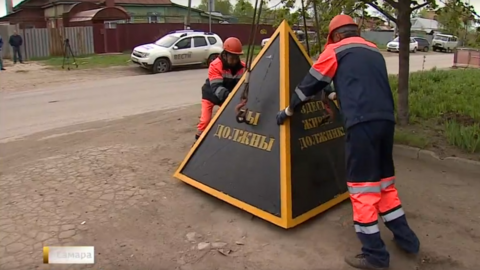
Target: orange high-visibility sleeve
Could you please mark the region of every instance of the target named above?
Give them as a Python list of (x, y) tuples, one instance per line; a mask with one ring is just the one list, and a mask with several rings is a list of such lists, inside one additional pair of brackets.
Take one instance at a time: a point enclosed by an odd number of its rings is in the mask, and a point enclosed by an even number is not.
[(224, 86), (224, 77), (223, 66), (222, 62), (220, 58), (218, 58), (212, 62), (209, 67), (208, 76), (212, 93), (220, 100), (223, 101), (228, 94), (228, 90)]
[(319, 57), (312, 67), (310, 73), (318, 80), (327, 82), (329, 84), (332, 80), (336, 73), (337, 69), (337, 60), (336, 53), (333, 46), (327, 46), (324, 51)]
[(217, 83), (223, 83), (223, 75), (222, 68), (223, 66), (221, 61), (217, 58), (217, 60), (213, 61), (210, 65), (208, 71), (208, 78), (209, 80), (211, 85)]
[(315, 63), (310, 69), (300, 84), (296, 88), (290, 102), (290, 108), (295, 110), (297, 108), (302, 104), (310, 99), (321, 91), (330, 86), (330, 82), (331, 83), (336, 73), (338, 64), (337, 62), (336, 53), (333, 47), (329, 45), (319, 57)]

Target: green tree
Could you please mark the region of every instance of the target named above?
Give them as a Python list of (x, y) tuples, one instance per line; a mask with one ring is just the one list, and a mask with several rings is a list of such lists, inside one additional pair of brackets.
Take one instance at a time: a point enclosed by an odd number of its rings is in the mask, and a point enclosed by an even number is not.
[(275, 27), (277, 27), (283, 20), (287, 20), (291, 26), (297, 23), (297, 18), (296, 20), (297, 15), (292, 14), (292, 12), (290, 8), (281, 6), (283, 7), (274, 8), (270, 9), (266, 8), (264, 9), (262, 8), (261, 18), (261, 22), (264, 23), (271, 24)]
[[(398, 99), (398, 105), (397, 109), (398, 123), (401, 125), (406, 125), (409, 121), (409, 103), (408, 99), (409, 95), (409, 46), (409, 42), (411, 31), (411, 14), (417, 10), (424, 8), (436, 8), (437, 4), (435, 0), (387, 0), (383, 0), (383, 7), (379, 4), (377, 0), (362, 0), (360, 4), (367, 4), (374, 8), (397, 25), (398, 27), (400, 46), (399, 50)], [(471, 7), (460, 0), (450, 0), (450, 2), (455, 2), (469, 8)], [(387, 8), (391, 8), (393, 12), (388, 10)]]
[[(231, 15), (233, 10), (233, 7), (229, 0), (214, 0), (214, 5), (215, 10), (214, 11), (222, 13), (224, 15)], [(209, 0), (201, 0), (201, 3), (195, 8), (202, 10), (206, 12), (210, 11), (209, 10), (208, 6)]]
[(478, 16), (476, 12), (472, 6), (465, 5), (463, 2), (454, 1), (446, 2), (444, 7), (440, 8), (436, 11), (437, 15), (437, 20), (440, 24), (444, 32), (450, 33), (457, 36), (462, 36), (464, 42), (466, 40), (466, 36), (468, 32), (470, 27), (474, 24)]
[(238, 0), (233, 9), (233, 15), (238, 19), (239, 23), (252, 23), (253, 16), (254, 12), (254, 8), (252, 4), (252, 3), (247, 0)]
[[(318, 0), (309, 0), (306, 5), (313, 16), (315, 20), (315, 24), (317, 28), (317, 49), (320, 50), (322, 45), (326, 43), (326, 38), (328, 34), (328, 29), (329, 23), (333, 17), (339, 14), (343, 13), (351, 15), (353, 17), (361, 17), (363, 13), (361, 10), (365, 6), (356, 5), (356, 1), (352, 0), (330, 0), (326, 1)], [(318, 52), (312, 52), (314, 54)]]

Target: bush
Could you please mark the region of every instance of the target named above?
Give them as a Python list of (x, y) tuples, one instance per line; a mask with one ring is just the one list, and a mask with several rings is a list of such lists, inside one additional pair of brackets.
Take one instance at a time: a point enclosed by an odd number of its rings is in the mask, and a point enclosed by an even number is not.
[[(410, 120), (412, 124), (419, 124), (431, 127), (430, 123), (434, 123), (441, 129), (442, 134), (449, 144), (462, 149), (471, 153), (480, 153), (480, 70), (473, 69), (451, 70), (434, 70), (412, 73), (410, 76), (410, 90), (409, 94)], [(395, 103), (397, 103), (398, 80), (397, 76), (391, 76), (390, 80), (390, 84), (394, 93)]]

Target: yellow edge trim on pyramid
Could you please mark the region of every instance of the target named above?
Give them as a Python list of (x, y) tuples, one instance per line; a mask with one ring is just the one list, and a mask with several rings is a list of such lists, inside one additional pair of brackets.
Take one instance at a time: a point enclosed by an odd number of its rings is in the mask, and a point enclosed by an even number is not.
[[(290, 120), (288, 119), (284, 124), (280, 126), (280, 139), (279, 143), (280, 151), (280, 179), (281, 201), (282, 202), (281, 209), (282, 217), (286, 222), (285, 227), (289, 228), (292, 221), (292, 205), (291, 182), (291, 163), (290, 140)], [(280, 33), (280, 95), (279, 99), (280, 103), (279, 105), (280, 109), (286, 108), (290, 102), (289, 60), (289, 38), (290, 28), (285, 20), (279, 25)]]
[[(344, 193), (339, 195), (335, 198), (332, 199), (301, 215), (293, 219), (289, 220), (288, 224), (288, 228), (294, 227), (331, 208), (345, 200), (349, 198), (349, 192)], [(313, 65), (313, 61), (306, 51), (303, 45), (299, 41), (297, 37), (291, 29), (291, 28), (287, 27), (286, 29), (302, 53), (308, 61), (310, 65)], [(337, 101), (334, 102), (338, 109)], [(291, 164), (290, 162), (287, 164)], [(291, 184), (291, 178), (290, 181)]]
[(346, 192), (342, 194), (341, 194), (327, 202), (299, 216), (292, 220), (290, 224), (290, 228), (298, 225), (305, 222), (306, 221), (335, 206), (348, 199), (349, 199), (349, 194), (350, 193)]
[[(279, 226), (285, 228), (287, 222), (282, 218), (278, 217), (251, 205), (241, 201), (219, 191), (209, 187), (181, 173), (188, 161), (200, 145), (204, 138), (209, 132), (224, 110), (238, 91), (245, 79), (246, 74), (244, 74), (231, 93), (210, 122), (206, 129), (192, 147), (176, 171), (173, 176), (174, 177), (207, 193), (230, 204), (246, 211), (254, 215)], [(282, 28), (280, 26), (270, 38), (267, 44), (262, 49), (255, 59), (252, 64), (252, 70), (262, 57), (280, 33)]]

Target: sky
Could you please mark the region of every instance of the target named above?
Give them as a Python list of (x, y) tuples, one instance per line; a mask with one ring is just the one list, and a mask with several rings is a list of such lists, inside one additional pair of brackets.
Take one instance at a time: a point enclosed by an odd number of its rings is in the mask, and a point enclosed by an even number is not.
[[(6, 1), (13, 1), (13, 4), (16, 5), (22, 1), (23, 0), (0, 0), (0, 17), (5, 16), (6, 12)], [(476, 11), (480, 12), (480, 0), (469, 0), (470, 4), (474, 6)], [(185, 7), (188, 3), (188, 0), (170, 0), (173, 2), (181, 5), (185, 5)], [(273, 6), (279, 3), (281, 1), (279, 0), (270, 0), (269, 6)], [(201, 0), (192, 0), (192, 6), (197, 6), (200, 4)], [(300, 0), (297, 0), (296, 6), (300, 6)], [(233, 6), (236, 2), (236, 0), (231, 0)], [(252, 0), (248, 0), (253, 3), (256, 1)]]

